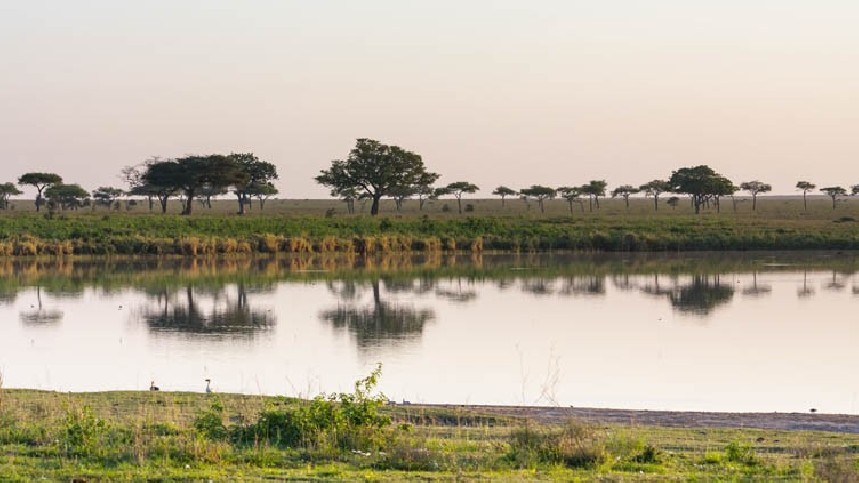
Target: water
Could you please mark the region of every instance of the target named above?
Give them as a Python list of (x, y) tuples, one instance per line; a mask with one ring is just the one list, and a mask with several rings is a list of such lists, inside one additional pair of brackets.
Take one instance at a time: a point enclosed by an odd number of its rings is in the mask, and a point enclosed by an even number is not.
[(208, 377), (218, 391), (301, 396), (351, 389), (354, 381), (382, 363), (381, 389), (391, 398), (429, 403), (540, 404), (668, 410), (751, 411), (858, 413), (859, 276), (855, 257), (841, 254), (781, 255), (748, 253), (742, 256), (715, 255), (631, 256), (465, 256), (369, 260), (337, 258), (229, 260), (2, 262), (0, 270), (0, 364), (5, 386), (65, 391), (146, 390), (153, 379), (163, 390), (202, 391)]

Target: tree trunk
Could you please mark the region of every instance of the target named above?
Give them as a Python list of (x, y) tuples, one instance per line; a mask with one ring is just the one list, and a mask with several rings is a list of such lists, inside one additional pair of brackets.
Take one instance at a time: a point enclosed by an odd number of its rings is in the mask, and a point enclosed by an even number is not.
[(543, 199), (538, 199), (541, 210), (541, 213), (544, 213), (544, 208)]
[(375, 216), (379, 214), (380, 195), (375, 195), (375, 193), (372, 197), (371, 214), (371, 216)]
[(505, 196), (503, 196), (501, 197), (502, 201), (502, 208), (504, 208), (505, 204)]
[(836, 208), (836, 195), (834, 195), (830, 198), (832, 198), (832, 209), (835, 210)]
[(458, 210), (459, 214), (462, 214), (462, 208), (461, 201), (461, 197), (457, 197), (458, 205)]
[(752, 194), (752, 200), (753, 202), (752, 207), (752, 211), (756, 211), (756, 194)]
[(701, 201), (699, 197), (697, 196), (693, 196), (693, 200), (694, 210), (695, 214), (700, 214)]
[(161, 210), (162, 214), (166, 214), (167, 210), (168, 197), (166, 195), (164, 196), (158, 196), (159, 202), (161, 205)]
[(147, 196), (148, 208), (150, 212), (153, 211), (154, 207), (154, 202), (152, 194)]
[(245, 203), (244, 194), (241, 192), (237, 192), (236, 194), (239, 206), (238, 214), (241, 215), (245, 214)]
[(186, 190), (186, 196), (185, 205), (183, 210), (181, 214), (184, 215), (189, 215), (192, 213), (193, 201), (195, 197), (194, 190)]
[(654, 193), (654, 205), (655, 211), (658, 211), (658, 195), (655, 195)]
[(803, 193), (804, 209), (807, 213), (807, 195), (806, 197), (807, 192), (805, 190)]

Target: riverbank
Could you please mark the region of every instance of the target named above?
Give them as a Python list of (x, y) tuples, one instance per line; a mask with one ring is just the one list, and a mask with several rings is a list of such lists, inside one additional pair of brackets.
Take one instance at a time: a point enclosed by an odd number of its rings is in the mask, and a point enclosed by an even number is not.
[[(619, 479), (732, 479), (741, 478), (849, 480), (859, 476), (856, 454), (859, 450), (859, 417), (818, 414), (745, 414), (660, 412), (570, 408), (383, 405), (363, 404), (361, 396), (334, 403), (229, 394), (147, 392), (64, 393), (7, 389), (0, 392), (0, 472), (6, 480), (104, 478), (290, 478), (334, 480), (419, 478), (428, 480), (462, 478), (501, 479), (589, 479), (599, 477)], [(350, 444), (332, 446), (320, 430), (329, 415), (390, 419), (392, 424), (372, 424), (354, 434), (356, 426), (342, 426)], [(288, 422), (312, 416), (314, 422), (292, 445), (284, 442), (287, 436), (259, 430), (292, 427)], [(340, 413), (338, 407), (364, 410)]]
[(581, 217), (559, 216), (548, 217), (479, 215), (471, 216), (327, 217), (274, 214), (241, 217), (225, 215), (199, 215), (191, 217), (170, 215), (111, 213), (61, 214), (51, 215), (21, 214), (0, 217), (0, 256), (151, 255), (210, 256), (221, 254), (335, 253), (358, 254), (467, 252), (478, 253), (487, 251), (526, 252), (580, 251), (585, 252), (641, 252), (785, 250), (859, 250), (859, 224), (852, 217), (808, 218), (767, 216), (693, 215), (612, 215)]

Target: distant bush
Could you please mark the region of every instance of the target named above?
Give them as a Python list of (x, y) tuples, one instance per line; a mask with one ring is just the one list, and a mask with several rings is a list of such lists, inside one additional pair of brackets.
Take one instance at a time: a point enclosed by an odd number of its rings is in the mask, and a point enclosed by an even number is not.
[(571, 419), (559, 430), (538, 429), (529, 426), (513, 431), (509, 442), (510, 448), (509, 457), (517, 466), (529, 468), (534, 467), (539, 463), (562, 464), (569, 468), (592, 468), (604, 462), (607, 458), (605, 447), (593, 428), (580, 422)]

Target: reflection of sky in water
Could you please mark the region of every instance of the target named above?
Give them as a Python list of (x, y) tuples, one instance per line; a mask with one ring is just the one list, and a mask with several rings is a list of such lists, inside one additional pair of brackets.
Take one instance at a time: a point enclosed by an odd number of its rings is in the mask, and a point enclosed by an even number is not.
[(146, 389), (151, 378), (165, 390), (202, 390), (208, 377), (220, 391), (314, 396), (319, 391), (347, 390), (378, 361), (383, 363), (382, 389), (391, 397), (424, 402), (538, 404), (661, 409), (779, 411), (859, 412), (857, 381), (859, 330), (855, 317), (859, 277), (825, 270), (678, 275), (541, 276), (539, 271), (512, 271), (505, 277), (384, 277), (380, 279), (281, 281), (262, 286), (235, 282), (211, 289), (185, 285), (171, 288), (86, 288), (72, 295), (29, 287), (0, 298), (0, 365), (6, 386), (64, 390)]

